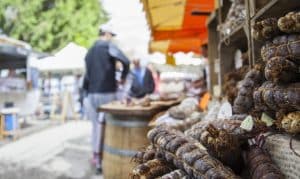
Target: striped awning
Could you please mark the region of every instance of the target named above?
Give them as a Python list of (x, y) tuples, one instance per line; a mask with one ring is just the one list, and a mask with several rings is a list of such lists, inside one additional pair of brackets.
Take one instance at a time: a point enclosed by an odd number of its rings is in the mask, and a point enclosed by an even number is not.
[(201, 44), (207, 43), (207, 37), (206, 20), (211, 11), (213, 11), (215, 7), (215, 0), (146, 0), (141, 0), (144, 6), (148, 23), (150, 27), (152, 36), (149, 47), (151, 52), (155, 51), (159, 51), (165, 53), (169, 52), (174, 53), (180, 51), (184, 52), (188, 52), (192, 51), (196, 53), (200, 53), (200, 48)]

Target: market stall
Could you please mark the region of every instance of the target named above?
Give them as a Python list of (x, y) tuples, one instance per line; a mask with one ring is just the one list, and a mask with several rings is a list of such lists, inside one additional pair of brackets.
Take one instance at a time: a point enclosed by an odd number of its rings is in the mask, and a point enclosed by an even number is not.
[(81, 110), (80, 105), (78, 101), (79, 97), (79, 88), (85, 65), (84, 59), (87, 52), (87, 49), (72, 42), (71, 42), (57, 52), (53, 55), (49, 56), (39, 59), (32, 59), (29, 64), (31, 68), (32, 67), (38, 70), (42, 78), (41, 82), (41, 86), (43, 95), (42, 101), (44, 110), (44, 113), (49, 114), (51, 119), (58, 119), (64, 121), (68, 118), (78, 118), (77, 112)]
[(31, 46), (25, 42), (21, 41), (8, 37), (2, 34), (0, 37), (0, 115), (1, 119), (0, 126), (0, 135), (7, 136), (12, 135), (16, 138), (16, 131), (21, 125), (19, 118), (22, 117), (26, 118), (34, 114), (39, 102), (39, 93), (34, 87), (36, 81), (33, 77), (33, 69), (30, 69), (28, 65), (29, 57), (32, 57), (37, 54), (32, 52)]
[[(0, 86), (0, 110), (5, 106), (5, 103), (13, 103), (16, 107), (20, 108), (20, 114), (24, 116), (33, 114), (36, 108), (39, 94), (34, 91), (33, 86), (35, 81), (32, 77), (34, 71), (30, 71), (28, 64), (29, 57), (35, 56), (29, 44), (25, 43), (26, 42), (16, 40), (3, 35), (0, 38)], [(28, 103), (30, 98), (36, 100), (30, 104)]]
[[(250, 178), (254, 179), (267, 178), (299, 178), (300, 144), (299, 135), (300, 111), (299, 60), (299, 11), (300, 3), (296, 1), (275, 0), (263, 1), (224, 0), (219, 2), (219, 6), (207, 18), (206, 23), (208, 34), (208, 41), (211, 88), (212, 97), (209, 103), (207, 111), (200, 109), (198, 102), (187, 98), (177, 105), (164, 112), (157, 115), (148, 123), (152, 128), (147, 134), (149, 145), (135, 155), (133, 161), (137, 164), (130, 173), (131, 178), (225, 178)], [(157, 35), (160, 25), (155, 26), (154, 24), (162, 19), (156, 15), (161, 7), (168, 5), (146, 1), (145, 10), (150, 18), (153, 39), (166, 37), (166, 34)], [(158, 42), (157, 50), (168, 52), (172, 51), (169, 45)], [(168, 2), (174, 6), (180, 6), (180, 3)], [(173, 37), (169, 36), (166, 41), (171, 42)], [(172, 13), (171, 9), (165, 13)], [(154, 49), (155, 44), (149, 46)]]

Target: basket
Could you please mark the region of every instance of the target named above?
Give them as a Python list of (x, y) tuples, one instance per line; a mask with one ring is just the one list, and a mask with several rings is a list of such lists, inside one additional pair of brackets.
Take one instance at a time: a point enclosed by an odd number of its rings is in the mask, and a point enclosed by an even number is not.
[(299, 154), (300, 152), (300, 140), (298, 139), (292, 139), (292, 150), (290, 146), (291, 136), (286, 134), (275, 134), (270, 136), (266, 137), (266, 142), (265, 146), (268, 150), (273, 160), (277, 165), (280, 169), (283, 174), (289, 179), (299, 179), (300, 177), (300, 156), (297, 156), (293, 151), (293, 150)]

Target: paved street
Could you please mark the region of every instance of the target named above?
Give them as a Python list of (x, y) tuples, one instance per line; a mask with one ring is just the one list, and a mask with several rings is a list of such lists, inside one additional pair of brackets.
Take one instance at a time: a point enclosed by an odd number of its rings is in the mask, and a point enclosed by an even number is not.
[(25, 137), (13, 142), (0, 147), (0, 179), (77, 179), (98, 179), (103, 177), (93, 175), (95, 171), (89, 162), (91, 156), (90, 141), (90, 123), (87, 121), (72, 121), (65, 124), (53, 127)]

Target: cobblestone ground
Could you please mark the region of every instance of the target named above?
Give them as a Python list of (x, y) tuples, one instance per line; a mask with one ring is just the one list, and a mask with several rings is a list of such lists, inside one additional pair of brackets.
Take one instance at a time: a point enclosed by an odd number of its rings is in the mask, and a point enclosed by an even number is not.
[(0, 148), (0, 179), (97, 179), (102, 179), (102, 176), (95, 176), (94, 168), (90, 165), (89, 160), (91, 156), (90, 144), (90, 123), (87, 121), (74, 121), (58, 126), (30, 135), (19, 140), (5, 145)]

